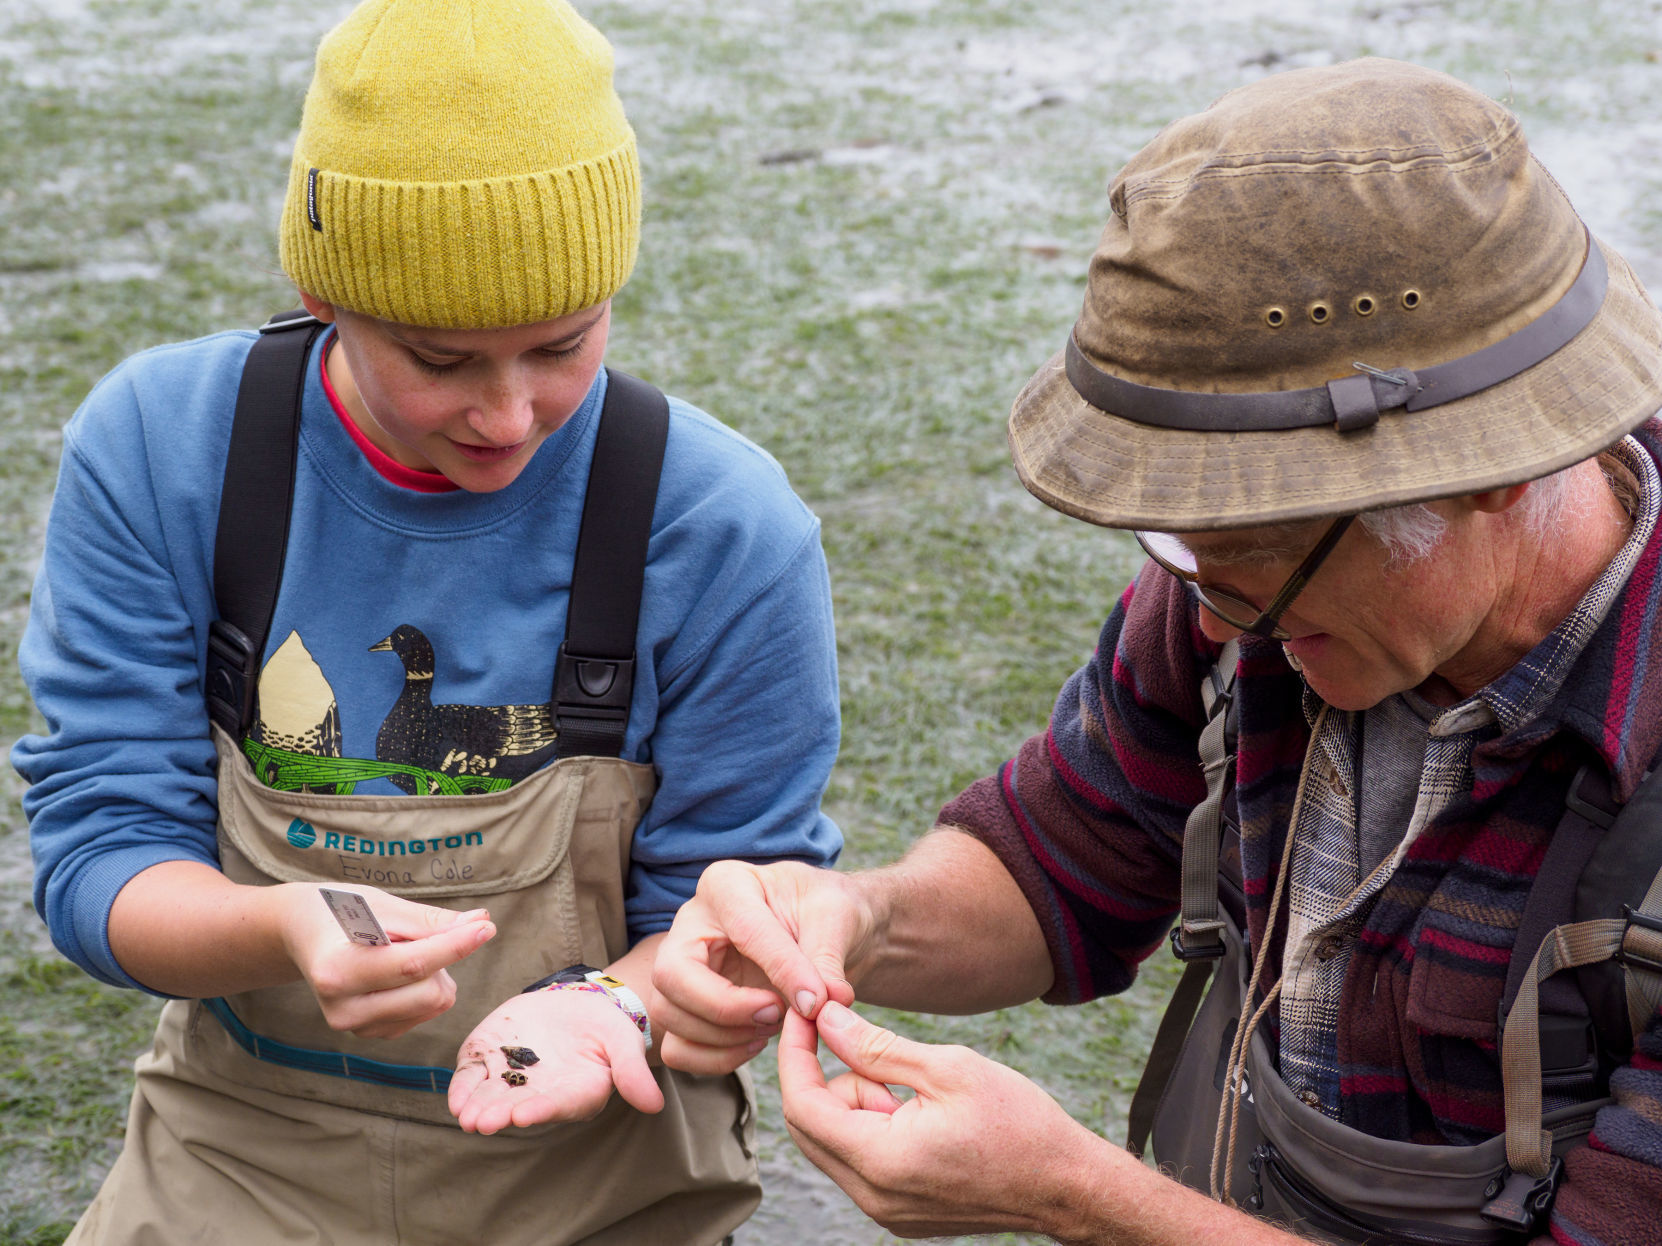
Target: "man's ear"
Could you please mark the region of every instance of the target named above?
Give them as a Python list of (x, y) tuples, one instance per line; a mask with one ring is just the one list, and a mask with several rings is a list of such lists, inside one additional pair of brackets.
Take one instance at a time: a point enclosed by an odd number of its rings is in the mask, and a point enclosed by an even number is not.
[(304, 309), (318, 320), (324, 323), (332, 323), (335, 319), (335, 310), (334, 305), (323, 301), (304, 291), (300, 291), (299, 296)]
[(1458, 500), (1467, 505), (1471, 510), (1484, 513), (1499, 514), (1512, 508), (1523, 498), (1534, 482), (1526, 481), (1504, 487), (1467, 496)]

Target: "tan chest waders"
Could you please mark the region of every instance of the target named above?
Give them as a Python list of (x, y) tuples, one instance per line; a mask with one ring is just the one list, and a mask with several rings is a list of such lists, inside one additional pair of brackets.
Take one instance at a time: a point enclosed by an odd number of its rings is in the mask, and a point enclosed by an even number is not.
[[(219, 852), (227, 876), (251, 884), (313, 880), (347, 888), (362, 883), (459, 910), (488, 906), (501, 934), (452, 970), (459, 994), (452, 1010), (395, 1041), (363, 1040), (328, 1029), (305, 983), (165, 1006), (153, 1050), (140, 1059), (124, 1151), (69, 1241), (75, 1246), (314, 1242), (348, 1246), (563, 1246), (693, 1246), (721, 1242), (759, 1203), (751, 1088), (743, 1075), (707, 1078), (656, 1069), (667, 1105), (659, 1115), (640, 1114), (616, 1096), (594, 1121), (508, 1130), (488, 1138), (461, 1132), (444, 1096), (459, 1046), (476, 1022), (531, 981), (572, 963), (608, 964), (627, 949), (623, 893), (633, 832), (656, 790), (652, 767), (621, 760), (647, 536), (667, 428), (667, 405), (653, 388), (612, 371), (585, 502), (566, 633), (555, 677), (556, 760), (514, 786), (482, 795), (357, 796), (274, 790), (259, 782), (239, 748), (254, 714), (255, 680), (276, 597), (288, 522), (301, 373), (318, 329), (307, 317), (268, 324), (245, 369), (216, 549), (244, 552), (216, 558), (215, 586), (222, 616), (212, 635), (207, 689), (219, 759)], [(250, 388), (276, 396), (250, 402)]]
[[(1283, 1082), (1263, 1031), (1249, 1022), (1263, 1004), (1250, 990), (1255, 960), (1247, 947), (1238, 839), (1224, 814), (1234, 756), (1230, 717), (1237, 652), (1232, 642), (1202, 688), (1209, 719), (1199, 745), (1209, 793), (1186, 824), (1182, 858), (1182, 914), (1171, 941), (1186, 969), (1163, 1019), (1130, 1109), (1128, 1149), (1140, 1156), (1151, 1137), (1154, 1160), (1179, 1180), (1319, 1242), (1378, 1245), (1518, 1246), (1544, 1230), (1565, 1152), (1584, 1141), (1607, 1097), (1609, 1071), (1624, 1059), (1662, 992), (1662, 786), (1648, 781), (1618, 810), (1596, 774), (1578, 774), (1521, 922), (1502, 1010), (1506, 1132), (1477, 1146), (1429, 1146), (1374, 1138), (1341, 1124), (1302, 1102)], [(1575, 1104), (1542, 1112), (1542, 1086)]]

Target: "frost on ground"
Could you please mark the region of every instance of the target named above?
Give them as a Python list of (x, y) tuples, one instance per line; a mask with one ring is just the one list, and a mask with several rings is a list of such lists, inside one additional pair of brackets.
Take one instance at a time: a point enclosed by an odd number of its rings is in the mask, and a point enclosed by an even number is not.
[[(640, 263), (616, 310), (611, 358), (711, 410), (769, 447), (822, 519), (838, 609), (846, 740), (828, 803), (849, 836), (846, 864), (872, 864), (896, 856), (957, 787), (998, 762), (1041, 724), (1057, 685), (1084, 655), (1135, 558), (1126, 542), (1048, 513), (1018, 487), (1005, 457), (1001, 422), (1016, 388), (1066, 338), (1114, 169), (1167, 121), (1261, 75), (1363, 55), (1397, 56), (1448, 70), (1515, 107), (1538, 152), (1596, 231), (1620, 249), (1654, 291), (1662, 281), (1662, 11), (1654, 0), (1571, 6), (1528, 0), (1199, 0), (1179, 6), (1154, 0), (848, 0), (578, 0), (617, 46), (618, 86), (641, 140), (647, 215)], [(315, 39), (351, 7), (340, 0), (12, 0), (0, 4), (0, 431), (9, 452), (0, 466), (0, 648), (16, 650), (58, 451), (57, 429), (95, 379), (127, 353), (150, 344), (259, 321), (291, 299), (276, 269), (274, 227)], [(1130, 996), (1076, 1010), (1013, 1009), (989, 1018), (885, 1017), (913, 1037), (971, 1044), (1035, 1076), (1084, 1122), (1115, 1137), (1170, 971), (1154, 963)], [(61, 1055), (119, 1068), (134, 1051), (90, 1046), (112, 998), (93, 992), (74, 1016), (43, 1011), (65, 993), (28, 902), (29, 864), (16, 780), (0, 784), (0, 973), (16, 1023), (0, 1044), (27, 1071)], [(0, 1143), (0, 1234), (74, 1216), (95, 1186), (119, 1129), (123, 1085), (110, 1077), (102, 1115), (83, 1118), (81, 1102), (40, 1100), (40, 1140)], [(891, 1242), (799, 1157), (783, 1132), (767, 1054), (757, 1061), (766, 1197), (742, 1244)], [(0, 671), (0, 745), (36, 726), (9, 658)]]

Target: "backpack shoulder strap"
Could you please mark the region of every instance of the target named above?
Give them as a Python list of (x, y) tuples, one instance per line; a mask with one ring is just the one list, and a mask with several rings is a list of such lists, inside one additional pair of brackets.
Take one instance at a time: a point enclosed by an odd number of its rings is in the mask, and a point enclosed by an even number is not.
[[(1662, 998), (1662, 965), (1633, 950), (1636, 941), (1644, 941), (1632, 926), (1655, 926), (1662, 914), (1657, 881), (1662, 875), (1662, 782), (1652, 770), (1616, 814), (1611, 825), (1598, 842), (1577, 879), (1573, 909), (1576, 922), (1622, 914), (1626, 922), (1622, 953), (1612, 958), (1621, 971), (1613, 973), (1614, 965), (1580, 972), (1577, 979), (1597, 1025), (1614, 1038), (1637, 1037)], [(1610, 1045), (1623, 1058), (1631, 1049), (1631, 1044)]]
[(1207, 785), (1206, 797), (1192, 810), (1186, 822), (1181, 855), (1181, 913), (1170, 934), (1174, 954), (1186, 964), (1184, 972), (1163, 1016), (1128, 1112), (1127, 1150), (1141, 1158), (1159, 1105), (1217, 961), (1225, 952), (1219, 894), (1219, 858), (1223, 827), (1223, 811), (1234, 754), (1234, 688), (1239, 660), (1239, 642), (1229, 641), (1201, 683), (1201, 696), (1208, 719), (1201, 732), (1198, 750)]
[[(1505, 1101), (1507, 1161), (1513, 1172), (1544, 1179), (1552, 1169), (1551, 1133), (1541, 1128), (1542, 1058), (1539, 1013), (1542, 984), (1558, 971), (1614, 961), (1621, 966), (1626, 1026), (1599, 1025), (1606, 1043), (1626, 1037), (1617, 1051), (1627, 1050), (1662, 999), (1662, 815), (1662, 785), (1649, 776), (1611, 821), (1588, 856), (1576, 884), (1575, 913), (1580, 919), (1548, 930), (1520, 983), (1502, 1035), (1502, 1070)], [(1589, 1001), (1596, 1024), (1607, 1010), (1593, 997)], [(1572, 787), (1572, 802), (1580, 796), (1581, 776)]]
[(624, 742), (634, 678), (635, 645), (648, 544), (668, 432), (668, 400), (655, 387), (614, 369), (608, 369), (607, 391), (586, 492), (573, 573), (566, 632), (556, 663), (553, 698), (558, 758), (578, 755), (619, 756)]
[(280, 586), (289, 527), (306, 362), (324, 325), (302, 310), (275, 315), (263, 326), (245, 361), (239, 387), (221, 494), (214, 549), (214, 589), (218, 618), (210, 625), (205, 694), (209, 717), (240, 741), (253, 724), (258, 672)]

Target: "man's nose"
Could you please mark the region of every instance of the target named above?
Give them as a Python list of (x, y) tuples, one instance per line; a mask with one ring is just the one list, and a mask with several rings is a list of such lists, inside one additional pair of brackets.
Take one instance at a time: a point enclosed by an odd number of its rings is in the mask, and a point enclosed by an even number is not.
[(1204, 604), (1197, 601), (1200, 614), (1200, 624), (1202, 633), (1210, 640), (1218, 644), (1223, 644), (1245, 634), (1243, 629), (1233, 626), (1216, 615)]

